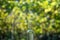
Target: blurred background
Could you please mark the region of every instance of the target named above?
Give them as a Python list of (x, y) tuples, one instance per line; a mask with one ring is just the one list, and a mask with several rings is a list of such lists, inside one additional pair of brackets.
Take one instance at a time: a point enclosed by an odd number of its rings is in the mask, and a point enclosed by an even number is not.
[(0, 40), (60, 40), (60, 0), (0, 0)]

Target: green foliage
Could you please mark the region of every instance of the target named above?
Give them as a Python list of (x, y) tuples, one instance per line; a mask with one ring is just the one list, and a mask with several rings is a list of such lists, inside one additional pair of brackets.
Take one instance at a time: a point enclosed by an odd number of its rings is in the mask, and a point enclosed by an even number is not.
[[(59, 29), (60, 31), (60, 24), (59, 26), (60, 22), (60, 4), (59, 3), (60, 1), (54, 0), (50, 1), (46, 0), (37, 0), (39, 1), (35, 0), (36, 1), (32, 0), (24, 0), (26, 1), (21, 0), (18, 2), (19, 1), (9, 0), (11, 1), (5, 0), (6, 1), (3, 0), (1, 1), (0, 2), (0, 30), (2, 30), (2, 32), (6, 32), (8, 29), (11, 33), (12, 31), (12, 27), (14, 27), (14, 29), (16, 32), (17, 35), (18, 33), (17, 29), (18, 31), (18, 29), (23, 32), (28, 30), (28, 25), (27, 20), (28, 22), (32, 21), (30, 25), (31, 25), (32, 29), (33, 30), (35, 34), (42, 34), (40, 33), (44, 34), (46, 32), (50, 33), (51, 32), (57, 33), (60, 32)], [(24, 40), (23, 38), (22, 40)], [(14, 25), (16, 26), (13, 26)], [(6, 29), (7, 29), (7, 30), (6, 31)], [(17, 37), (17, 39), (18, 39), (18, 38)]]

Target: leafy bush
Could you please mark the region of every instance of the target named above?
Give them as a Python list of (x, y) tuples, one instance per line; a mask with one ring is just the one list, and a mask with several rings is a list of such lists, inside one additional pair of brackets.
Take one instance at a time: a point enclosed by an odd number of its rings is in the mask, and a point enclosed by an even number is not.
[[(10, 32), (11, 33), (13, 33), (16, 37), (16, 40), (20, 40), (18, 38), (20, 37), (17, 37), (17, 35), (21, 33), (22, 34), (23, 32), (23, 35), (26, 35), (26, 31), (28, 30), (28, 26), (29, 24), (32, 30), (33, 30), (35, 35), (38, 34), (52, 33), (59, 33), (60, 31), (60, 24), (59, 26), (60, 22), (60, 11), (59, 13), (60, 9), (60, 4), (59, 3), (60, 1), (56, 0), (49, 0), (51, 1), (45, 0), (26, 0), (22, 1), (24, 0), (17, 1), (13, 0), (9, 1), (10, 0), (6, 1), (8, 0), (1, 0), (0, 3), (0, 30), (1, 32), (0, 33), (3, 34), (5, 33), (7, 36), (11, 36)], [(13, 31), (14, 29), (14, 33)], [(29, 23), (30, 22), (32, 23)]]

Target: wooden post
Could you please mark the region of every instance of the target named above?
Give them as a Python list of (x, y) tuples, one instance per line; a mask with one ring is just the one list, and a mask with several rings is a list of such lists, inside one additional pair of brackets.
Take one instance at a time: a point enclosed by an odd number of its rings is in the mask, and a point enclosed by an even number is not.
[(28, 30), (28, 40), (34, 40), (33, 33), (33, 31), (32, 30)]

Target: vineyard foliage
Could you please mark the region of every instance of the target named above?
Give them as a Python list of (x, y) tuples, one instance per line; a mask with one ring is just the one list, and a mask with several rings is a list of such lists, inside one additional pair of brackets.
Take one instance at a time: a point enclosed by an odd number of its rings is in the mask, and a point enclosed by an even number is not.
[[(17, 32), (24, 32), (22, 33), (26, 32), (28, 30), (28, 26), (29, 24), (32, 30), (33, 30), (35, 34), (40, 34), (41, 32), (41, 34), (53, 32), (53, 33), (57, 33), (60, 32), (60, 1), (58, 0), (17, 0), (19, 1), (15, 0), (0, 0), (0, 32), (1, 30), (3, 34), (4, 32), (7, 33), (7, 31), (10, 32), (8, 31), (12, 32), (12, 27), (16, 33), (17, 35)], [(20, 31), (18, 31), (18, 30), (19, 30)]]

